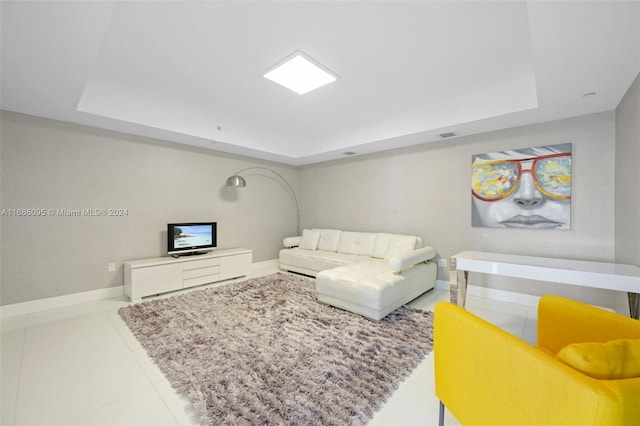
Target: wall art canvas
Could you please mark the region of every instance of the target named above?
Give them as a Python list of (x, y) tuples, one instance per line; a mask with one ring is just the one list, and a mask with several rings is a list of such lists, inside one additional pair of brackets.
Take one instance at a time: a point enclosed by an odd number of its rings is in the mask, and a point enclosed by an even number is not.
[(572, 143), (559, 144), (473, 155), (471, 169), (472, 226), (477, 227), (540, 229), (570, 229), (572, 169)]

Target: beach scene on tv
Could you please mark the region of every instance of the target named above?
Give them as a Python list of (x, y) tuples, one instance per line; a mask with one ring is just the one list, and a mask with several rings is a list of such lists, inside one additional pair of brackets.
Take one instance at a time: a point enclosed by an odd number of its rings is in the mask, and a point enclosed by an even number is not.
[(199, 246), (212, 244), (212, 230), (210, 225), (192, 225), (188, 226), (174, 227), (174, 246), (175, 248)]

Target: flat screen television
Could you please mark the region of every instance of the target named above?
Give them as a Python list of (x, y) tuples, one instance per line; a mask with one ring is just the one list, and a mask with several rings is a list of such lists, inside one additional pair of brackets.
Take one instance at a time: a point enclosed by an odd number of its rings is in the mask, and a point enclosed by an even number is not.
[(216, 248), (217, 242), (217, 222), (195, 222), (193, 223), (173, 223), (167, 225), (168, 249), (168, 254), (175, 257), (184, 255), (203, 254)]

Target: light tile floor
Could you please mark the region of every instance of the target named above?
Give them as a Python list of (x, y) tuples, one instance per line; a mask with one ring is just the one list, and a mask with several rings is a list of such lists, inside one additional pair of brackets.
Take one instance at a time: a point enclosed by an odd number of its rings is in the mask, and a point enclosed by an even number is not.
[[(117, 310), (128, 303), (123, 297), (3, 319), (0, 360), (1, 400), (0, 425), (197, 425), (198, 421), (187, 401), (175, 392), (118, 315)], [(370, 426), (391, 425), (432, 425), (438, 422), (438, 401), (434, 394), (433, 355), (431, 353), (399, 388), (370, 422)], [(467, 303), (468, 309), (500, 327), (530, 342), (535, 342), (536, 326), (536, 309), (532, 307), (469, 297)], [(449, 292), (433, 290), (410, 303), (415, 307), (432, 310), (437, 302), (449, 298)], [(459, 424), (451, 414), (446, 413), (445, 425)]]

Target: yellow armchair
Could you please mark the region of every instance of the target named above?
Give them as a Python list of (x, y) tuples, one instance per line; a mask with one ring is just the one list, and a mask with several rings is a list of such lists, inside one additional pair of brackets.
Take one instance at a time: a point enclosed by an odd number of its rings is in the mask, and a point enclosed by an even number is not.
[(557, 296), (542, 296), (538, 308), (538, 346), (533, 346), (472, 314), (448, 302), (441, 302), (436, 306), (434, 326), (434, 352), (436, 395), (440, 400), (440, 425), (444, 424), (444, 405), (464, 425), (640, 425), (640, 377), (612, 380), (599, 380), (582, 373), (558, 360), (555, 355), (568, 344), (584, 342), (605, 342), (618, 339), (640, 339), (640, 321)]

